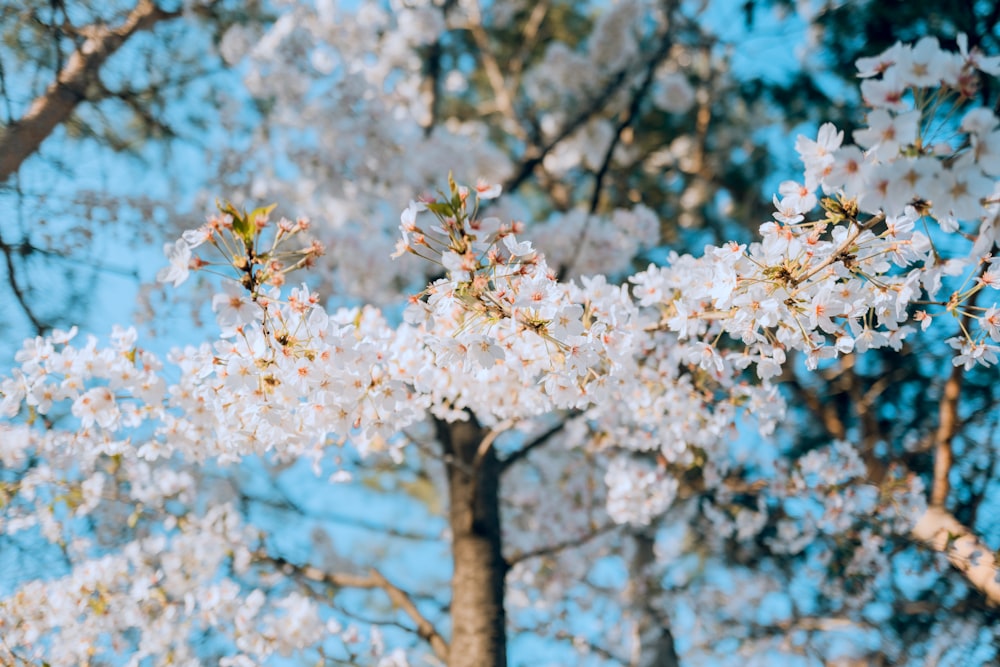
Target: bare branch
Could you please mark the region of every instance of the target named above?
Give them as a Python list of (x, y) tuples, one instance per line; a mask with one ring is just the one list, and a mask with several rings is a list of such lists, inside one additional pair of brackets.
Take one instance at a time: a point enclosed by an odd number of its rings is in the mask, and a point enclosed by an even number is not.
[(552, 544), (518, 553), (513, 555), (505, 560), (507, 567), (510, 568), (523, 561), (534, 558), (553, 554), (568, 548), (582, 545), (598, 537), (621, 527), (621, 525), (613, 523), (609, 523), (599, 527), (582, 536), (575, 537)]
[[(933, 443), (935, 450), (934, 470), (930, 501), (931, 506), (944, 508), (950, 491), (950, 483), (949, 476), (953, 460), (952, 444), (955, 436), (960, 432), (963, 424), (958, 415), (958, 407), (962, 386), (964, 368), (955, 364), (943, 388), (939, 408), (938, 427), (933, 436)], [(972, 320), (971, 312), (967, 312), (963, 317), (961, 323), (961, 331), (968, 331)], [(975, 292), (968, 303), (968, 307), (975, 307), (979, 293)], [(988, 266), (984, 263), (979, 271), (980, 278)]]
[(606, 660), (623, 665), (628, 664), (627, 660), (617, 655), (609, 649), (582, 635), (570, 633), (561, 629), (554, 636), (555, 639), (569, 642), (575, 647), (582, 645), (590, 652)]
[(426, 532), (414, 532), (334, 512), (311, 510), (303, 506), (288, 494), (279, 484), (275, 483), (271, 488), (278, 498), (274, 499), (250, 494), (234, 487), (234, 492), (238, 494), (243, 501), (257, 503), (277, 511), (291, 513), (318, 521), (329, 522), (378, 533), (391, 537), (408, 540), (433, 542), (442, 540), (441, 536)]
[(259, 553), (255, 555), (257, 561), (272, 564), (288, 576), (296, 575), (315, 582), (324, 583), (340, 588), (381, 589), (385, 591), (391, 602), (413, 620), (417, 626), (417, 634), (428, 642), (436, 655), (441, 660), (447, 663), (449, 650), (448, 644), (430, 621), (418, 609), (408, 593), (391, 583), (377, 569), (371, 569), (367, 576), (342, 573), (330, 573), (312, 566), (299, 566), (279, 557), (273, 557), (266, 554)]
[(789, 374), (787, 383), (796, 394), (801, 398), (803, 403), (815, 417), (817, 417), (831, 437), (840, 440), (846, 437), (847, 430), (843, 421), (837, 413), (835, 406), (829, 401), (822, 401), (816, 392), (801, 383), (793, 374)]
[(478, 470), (484, 458), (498, 436), (510, 429), (514, 423), (514, 419), (506, 419), (495, 426), (490, 430), (480, 443), (472, 463), (473, 470)]
[[(15, 248), (5, 242), (0, 237), (0, 251), (3, 255), (9, 284), (16, 300), (30, 322), (37, 335), (44, 335), (50, 327), (37, 316), (29, 304), (29, 299), (21, 285), (17, 273), (17, 269), (14, 262), (14, 256)], [(0, 154), (0, 161), (4, 160)]]
[[(646, 65), (646, 71), (641, 82), (634, 92), (628, 108), (625, 111), (618, 124), (595, 177), (595, 182), (590, 204), (590, 213), (595, 213), (599, 203), (603, 182), (610, 168), (614, 151), (622, 139), (626, 129), (631, 125), (638, 115), (641, 104), (653, 83), (656, 70), (661, 61), (669, 54), (672, 43), (668, 31), (662, 38), (655, 57), (650, 59)], [(577, 247), (578, 251), (583, 244), (579, 243)]]
[(516, 91), (520, 85), (520, 78), (531, 50), (534, 45), (540, 29), (549, 9), (549, 4), (548, 0), (544, 0), (535, 4), (525, 24), (522, 32), (519, 50), (507, 64), (509, 78), (512, 82), (511, 89)]
[[(430, 136), (439, 118), (441, 95), (442, 55), (444, 51), (442, 41), (440, 37), (430, 44), (424, 62), (424, 75), (421, 85), (422, 93), (427, 100), (428, 110), (428, 115), (426, 123), (423, 128), (425, 138)], [(451, 9), (457, 4), (457, 0), (446, 0), (440, 9), (445, 22)]]
[(949, 512), (941, 506), (931, 505), (912, 530), (912, 536), (934, 550), (945, 554), (952, 565), (961, 572), (975, 588), (981, 592), (992, 605), (1000, 605), (1000, 582), (997, 578), (1000, 565), (994, 552), (986, 545), (968, 528), (962, 524)]
[[(661, 61), (668, 56), (672, 42), (667, 31), (663, 36), (656, 57), (649, 60), (642, 80), (633, 93), (629, 106), (624, 112), (615, 128), (612, 139), (605, 152), (601, 164), (596, 173), (589, 209), (591, 216), (597, 212), (604, 181), (609, 172), (615, 150), (623, 139), (626, 131), (638, 115), (641, 104), (653, 82), (656, 70)], [(585, 245), (592, 218), (588, 217), (571, 258), (561, 269), (559, 273), (562, 279), (575, 266)]]
[(952, 442), (959, 428), (958, 405), (961, 389), (963, 366), (954, 366), (944, 386), (939, 407), (939, 423), (934, 437), (935, 453), (933, 481), (930, 502), (932, 506), (944, 508), (950, 489), (949, 475), (952, 464)]
[[(604, 108), (607, 103), (622, 86), (628, 81), (633, 65), (629, 64), (619, 71), (586, 103), (580, 105), (580, 109), (549, 142), (540, 147), (536, 145), (530, 146), (516, 173), (502, 186), (505, 192), (513, 192), (530, 177), (534, 170), (556, 146), (571, 135)], [(658, 61), (660, 57), (659, 48), (653, 54), (646, 57), (638, 64), (640, 68), (644, 67), (651, 61)]]
[(546, 444), (552, 437), (562, 431), (567, 421), (563, 420), (536, 437), (530, 442), (520, 449), (512, 453), (500, 462), (500, 470), (501, 474), (518, 461), (522, 459), (535, 449)]
[(386, 592), (391, 601), (412, 619), (416, 623), (419, 636), (429, 642), (437, 657), (444, 661), (448, 661), (448, 645), (429, 620), (422, 615), (406, 592), (389, 582), (379, 571), (372, 569), (369, 576)]
[(511, 94), (507, 87), (499, 64), (489, 42), (489, 37), (484, 27), (477, 3), (470, 3), (467, 9), (470, 20), (468, 28), (480, 53), (485, 71), (495, 98), (497, 108), (510, 123), (510, 130), (517, 138), (524, 139), (526, 135), (514, 108)]
[(100, 68), (130, 37), (139, 32), (152, 29), (157, 23), (180, 16), (180, 11), (164, 11), (151, 0), (139, 0), (120, 26), (91, 25), (80, 32), (87, 37), (74, 51), (43, 94), (34, 100), (24, 116), (8, 125), (0, 135), (0, 183), (5, 182), (59, 125), (66, 121), (80, 103), (102, 95), (101, 87), (97, 86)]
[[(967, 527), (962, 524), (945, 507), (950, 490), (949, 476), (953, 460), (952, 442), (963, 426), (958, 414), (958, 406), (962, 387), (963, 367), (955, 365), (944, 386), (939, 406), (939, 422), (933, 438), (935, 453), (933, 480), (929, 507), (914, 527), (911, 533), (914, 537), (937, 551), (944, 553), (955, 568), (962, 572), (972, 585), (986, 596), (987, 600), (994, 605), (1000, 605), (1000, 586), (997, 556)], [(965, 315), (963, 327), (968, 327), (970, 316)]]

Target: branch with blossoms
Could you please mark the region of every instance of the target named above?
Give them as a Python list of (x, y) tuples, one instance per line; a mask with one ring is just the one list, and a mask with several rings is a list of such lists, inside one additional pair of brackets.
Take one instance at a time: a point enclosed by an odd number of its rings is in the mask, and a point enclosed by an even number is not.
[[(954, 362), (967, 367), (997, 363), (997, 307), (979, 308), (969, 301), (979, 290), (1000, 284), (1000, 273), (991, 255), (997, 211), (993, 177), (1000, 175), (1000, 163), (994, 155), (1000, 147), (1000, 122), (988, 108), (967, 108), (977, 64), (993, 71), (997, 64), (938, 50), (934, 40), (924, 41), (907, 57), (920, 59), (918, 70), (933, 66), (931, 79), (908, 79), (884, 62), (882, 79), (868, 79), (862, 87), (866, 100), (877, 106), (868, 117), (870, 126), (855, 133), (856, 146), (842, 146), (844, 134), (829, 124), (823, 126), (816, 141), (799, 137), (796, 147), (806, 165), (805, 184), (783, 182), (773, 221), (761, 226), (761, 241), (746, 248), (734, 244), (709, 250), (700, 261), (681, 259), (701, 268), (705, 281), (667, 292), (662, 267), (634, 277), (641, 305), (660, 304), (664, 326), (686, 334), (703, 330), (695, 320), (709, 318), (766, 360), (756, 368), (761, 377), (774, 375), (788, 347), (806, 352), (812, 368), (824, 357), (888, 346), (896, 348), (913, 330), (908, 310), (912, 304), (935, 305), (960, 318), (969, 313), (980, 327), (948, 342), (960, 352)], [(945, 260), (930, 234), (917, 231), (917, 222), (925, 227), (935, 221), (944, 233), (959, 231), (961, 220), (979, 227), (960, 235), (973, 241), (969, 253)], [(943, 277), (966, 273), (966, 281), (946, 299), (937, 299)], [(958, 127), (943, 127), (938, 117), (965, 112)], [(921, 309), (911, 319), (926, 328), (934, 316)], [(818, 202), (827, 214), (820, 220), (805, 220)], [(902, 100), (910, 93), (917, 109), (910, 109)], [(817, 188), (829, 195), (819, 202)]]
[[(445, 301), (450, 308), (452, 299), (466, 311), (459, 328), (461, 333), (487, 330), (506, 321), (514, 323), (516, 334), (532, 331), (557, 350), (565, 347), (564, 339), (582, 332), (583, 307), (568, 305), (560, 308), (551, 302), (557, 281), (541, 256), (533, 250), (530, 242), (519, 242), (516, 236), (524, 227), (522, 223), (502, 224), (498, 218), (478, 218), (479, 202), (495, 198), (500, 192), (500, 186), (484, 184), (477, 185), (473, 208), (468, 206), (469, 189), (449, 178), (449, 196), (425, 202), (412, 202), (400, 218), (403, 237), (398, 245), (396, 255), (408, 252), (439, 264), (448, 272), (447, 282), (434, 283), (424, 293), (411, 299), (411, 305), (420, 308), (422, 296), (429, 296), (438, 314), (441, 293), (446, 289), (452, 298)], [(460, 351), (468, 354), (486, 368), (504, 356), (500, 347), (480, 339), (478, 345), (464, 346)], [(426, 228), (417, 224), (416, 215), (424, 209), (435, 214), (437, 224)]]
[[(77, 665), (90, 663), (95, 655), (140, 661), (165, 656), (194, 663), (205, 657), (190, 642), (192, 633), (208, 633), (230, 641), (239, 653), (218, 660), (223, 667), (244, 667), (260, 664), (275, 655), (298, 655), (302, 661), (323, 652), (322, 643), (336, 638), (345, 646), (360, 646), (364, 641), (356, 630), (323, 617), (319, 605), (300, 593), (277, 595), (248, 585), (254, 554), (246, 546), (254, 541), (254, 532), (242, 524), (234, 507), (217, 504), (200, 517), (189, 516), (163, 526), (164, 531), (126, 544), (121, 552), (82, 560), (70, 573), (54, 579), (30, 581), (11, 596), (0, 600), (0, 626), (4, 640), (0, 647), (0, 660), (11, 654), (27, 664)], [(375, 572), (367, 578), (343, 578), (340, 584), (385, 588), (396, 605), (411, 613), (402, 592)], [(419, 625), (435, 648), (442, 644), (440, 637)], [(369, 655), (376, 659), (382, 651), (373, 640)], [(134, 646), (121, 637), (138, 637)]]
[[(930, 39), (912, 48), (898, 47), (881, 61), (861, 88), (874, 107), (868, 126), (854, 134), (858, 145), (842, 147), (843, 133), (824, 125), (817, 141), (800, 138), (797, 147), (806, 165), (805, 184), (784, 182), (773, 221), (761, 226), (762, 241), (747, 247), (734, 244), (707, 249), (703, 258), (674, 257), (668, 267), (654, 267), (632, 278), (637, 305), (658, 310), (659, 320), (645, 332), (661, 330), (677, 333), (680, 341), (700, 341), (687, 359), (720, 374), (755, 364), (757, 376), (763, 380), (778, 374), (790, 348), (805, 352), (810, 369), (825, 358), (884, 347), (900, 348), (903, 340), (915, 332), (914, 322), (926, 330), (935, 316), (912, 306), (936, 306), (959, 321), (962, 334), (947, 341), (958, 353), (953, 360), (956, 370), (996, 364), (999, 338), (997, 306), (978, 307), (974, 300), (982, 290), (1000, 285), (1000, 271), (992, 257), (998, 211), (993, 177), (1000, 175), (1000, 120), (988, 109), (970, 107), (978, 70), (1000, 71), (1000, 61), (968, 53), (946, 54)], [(514, 301), (522, 294), (519, 280), (497, 283), (495, 271), (526, 252), (505, 231), (479, 238), (475, 216), (438, 202), (432, 210), (448, 231), (449, 243), (433, 248), (415, 222), (419, 204), (404, 213), (402, 250), (416, 252), (408, 235), (416, 232), (416, 245), (426, 245), (449, 273), (444, 284), (454, 289), (463, 322), (487, 334), (480, 349), (500, 357), (489, 336), (491, 327), (519, 316)], [(947, 236), (972, 243), (968, 251), (946, 259), (940, 245)], [(551, 319), (521, 315), (520, 328), (545, 335)], [(946, 299), (936, 298), (946, 278), (966, 276)], [(742, 350), (719, 346), (723, 334), (744, 345)], [(522, 305), (547, 303), (547, 295), (536, 291)], [(958, 126), (942, 124), (937, 117), (963, 114)], [(818, 203), (826, 213), (820, 220), (805, 220)], [(820, 187), (828, 194), (821, 202), (814, 192)], [(937, 222), (940, 232), (931, 233), (927, 224)], [(522, 267), (502, 277), (531, 272)], [(910, 94), (914, 110), (902, 101)]]
[[(978, 324), (950, 343), (959, 349), (955, 364), (993, 364), (1000, 335), (996, 306), (980, 309), (970, 297), (1000, 281), (992, 256), (996, 204), (978, 205), (978, 230), (965, 220), (971, 251), (946, 260), (931, 238), (954, 230), (982, 198), (984, 176), (1000, 170), (991, 156), (1000, 123), (990, 111), (975, 107), (964, 114), (953, 145), (934, 140), (934, 116), (948, 100), (961, 105), (977, 60), (943, 54), (937, 92), (895, 82), (925, 106), (901, 112), (892, 94), (856, 138), (863, 148), (842, 146), (843, 133), (824, 125), (817, 141), (800, 139), (797, 146), (806, 164), (805, 184), (782, 183), (773, 221), (763, 224), (759, 243), (707, 248), (703, 257), (679, 256), (631, 277), (631, 291), (612, 287), (600, 279), (583, 279), (582, 284), (558, 282), (539, 251), (518, 238), (522, 225), (480, 215), (480, 202), (499, 196), (500, 186), (463, 187), (452, 181), (440, 198), (410, 204), (401, 216), (402, 237), (396, 253), (411, 253), (442, 266), (447, 274), (411, 300), (404, 327), (392, 329), (374, 311), (325, 312), (307, 289), (296, 289), (282, 302), (279, 289), (288, 271), (308, 264), (320, 251), (315, 245), (286, 252), (282, 244), (306, 228), (305, 222), (280, 222), (269, 246), (262, 241), (270, 208), (245, 213), (225, 204), (220, 215), (167, 248), (172, 262), (159, 278), (178, 284), (191, 268), (210, 265), (191, 251), (207, 241), (223, 255), (220, 265), (235, 274), (236, 290), (212, 299), (226, 342), (178, 355), (187, 385), (177, 396), (201, 396), (189, 406), (182, 398), (143, 414), (169, 422), (159, 429), (158, 447), (171, 451), (185, 442), (196, 451), (207, 438), (215, 455), (277, 450), (292, 455), (351, 438), (364, 446), (389, 440), (427, 408), (438, 418), (459, 419), (470, 409), (487, 425), (534, 416), (555, 409), (586, 410), (595, 434), (639, 450), (655, 446), (662, 428), (674, 434), (667, 461), (707, 448), (733, 418), (732, 408), (773, 403), (767, 380), (779, 374), (791, 349), (801, 350), (813, 369), (824, 358), (888, 346), (898, 349), (907, 336), (939, 315), (910, 311), (913, 304), (933, 305)], [(101, 386), (61, 393), (89, 428), (118, 426), (116, 397)], [(668, 407), (639, 419), (611, 417), (602, 406), (637, 391), (630, 383), (643, 376), (642, 391)], [(25, 396), (38, 394), (51, 378), (28, 371), (4, 399), (10, 412)], [(968, 279), (946, 299), (936, 299), (945, 278), (965, 273)], [(891, 69), (866, 85), (868, 99), (894, 80)], [(190, 407), (202, 416), (183, 427), (175, 420)], [(283, 428), (262, 425), (257, 405), (262, 402), (269, 419)], [(741, 374), (753, 365), (760, 384), (747, 384)], [(103, 371), (69, 383), (73, 388), (102, 378)], [(940, 234), (917, 231), (936, 220)], [(806, 220), (819, 202), (826, 215)], [(815, 188), (828, 194), (820, 203)]]
[[(288, 242), (310, 229), (310, 221), (302, 216), (294, 222), (282, 217), (275, 225), (268, 218), (275, 205), (257, 208), (248, 213), (226, 202), (218, 204), (219, 213), (208, 218), (207, 222), (199, 228), (185, 231), (180, 239), (163, 247), (170, 264), (157, 274), (158, 281), (178, 286), (188, 278), (191, 270), (207, 270), (227, 278), (235, 270), (235, 280), (252, 302), (261, 308), (255, 309), (237, 293), (215, 296), (212, 308), (222, 311), (219, 320), (223, 335), (229, 335), (247, 319), (246, 310), (266, 320), (268, 315), (267, 300), (284, 285), (289, 274), (299, 269), (312, 267), (324, 251), (322, 244), (314, 240), (304, 247), (288, 248)], [(222, 260), (208, 260), (192, 251), (204, 245), (214, 248)], [(272, 230), (269, 244), (264, 233)]]

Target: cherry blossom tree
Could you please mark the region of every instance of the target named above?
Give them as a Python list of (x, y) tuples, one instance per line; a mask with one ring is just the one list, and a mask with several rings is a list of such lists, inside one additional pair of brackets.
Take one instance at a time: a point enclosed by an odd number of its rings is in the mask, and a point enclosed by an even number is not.
[[(4, 533), (45, 541), (67, 563), (65, 576), (26, 581), (0, 603), (1, 653), (6, 661), (75, 664), (98, 661), (257, 664), (287, 655), (337, 664), (499, 665), (524, 636), (571, 645), (580, 664), (717, 664), (736, 655), (786, 655), (899, 664), (965, 656), (967, 665), (995, 660), (996, 527), (967, 507), (995, 501), (994, 378), (1000, 332), (995, 295), (1000, 123), (983, 93), (1000, 64), (959, 36), (953, 51), (929, 37), (856, 62), (867, 113), (850, 136), (831, 123), (792, 142), (804, 168), (798, 181), (782, 182), (754, 241), (721, 243), (634, 266), (664, 228), (654, 207), (602, 208), (602, 182), (616, 167), (624, 193), (637, 162), (624, 147), (638, 113), (702, 113), (675, 47), (683, 11), (624, 2), (594, 21), (582, 51), (552, 44), (537, 59), (499, 60), (475, 5), (407, 6), (393, 16), (367, 5), (357, 15), (365, 43), (354, 44), (331, 6), (294, 7), (260, 40), (234, 31), (221, 44), (232, 60), (251, 47), (250, 85), (275, 86), (272, 111), (320, 121), (314, 90), (284, 68), (308, 66), (333, 74), (336, 103), (367, 112), (315, 140), (276, 122), (271, 140), (317, 144), (316, 159), (286, 179), (276, 158), (253, 168), (251, 188), (314, 207), (325, 219), (282, 218), (271, 205), (247, 211), (223, 201), (208, 220), (167, 245), (159, 280), (178, 289), (194, 273), (215, 289), (216, 340), (158, 357), (128, 327), (78, 344), (73, 329), (26, 341), (1, 389)], [(305, 554), (292, 555), (251, 520), (255, 503), (295, 509), (301, 496), (240, 483), (237, 465), (282, 468), (304, 461), (333, 488), (369, 467), (405, 475), (415, 469), (444, 492), (449, 591), (417, 594), (376, 568), (348, 564), (317, 537)], [(471, 73), (446, 59), (456, 30), (476, 44), (498, 129), (446, 114), (444, 90)], [(367, 297), (385, 307), (329, 305), (299, 278), (313, 272), (343, 299)], [(519, 74), (539, 105), (536, 127), (519, 126)], [(510, 20), (526, 38), (545, 23), (523, 7)], [(933, 377), (947, 368), (941, 388), (915, 392), (913, 377)], [(357, 156), (350, 138), (361, 131), (375, 151)], [(948, 642), (911, 634), (930, 627)], [(404, 310), (390, 305), (409, 290)]]

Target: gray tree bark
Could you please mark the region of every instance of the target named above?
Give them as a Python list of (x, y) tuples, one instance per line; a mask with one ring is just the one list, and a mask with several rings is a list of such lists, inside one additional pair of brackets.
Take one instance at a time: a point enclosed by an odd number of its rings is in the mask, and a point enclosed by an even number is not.
[(452, 533), (453, 566), (451, 612), (452, 627), (448, 667), (504, 667), (506, 663), (506, 638), (504, 601), (506, 566), (502, 556), (499, 492), (500, 463), (492, 446), (481, 447), (487, 431), (471, 419), (465, 422), (437, 423), (438, 436), (445, 455), (449, 495), (449, 520)]
[(633, 667), (680, 667), (668, 618), (664, 616), (657, 610), (653, 598), (654, 592), (660, 589), (659, 583), (651, 573), (650, 568), (655, 560), (653, 536), (640, 531), (634, 535), (636, 552), (633, 559), (632, 572), (633, 579), (630, 583), (628, 592), (630, 600), (639, 613), (641, 621), (638, 630), (639, 645), (632, 661)]

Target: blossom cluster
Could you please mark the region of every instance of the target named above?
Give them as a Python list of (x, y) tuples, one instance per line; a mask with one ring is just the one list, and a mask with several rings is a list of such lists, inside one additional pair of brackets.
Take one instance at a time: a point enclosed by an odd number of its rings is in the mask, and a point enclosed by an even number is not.
[[(552, 34), (536, 53), (524, 54), (523, 71), (510, 77), (506, 94), (488, 89), (465, 69), (446, 62), (433, 91), (429, 90), (425, 59), (429, 45), (450, 41), (452, 31), (511, 29), (523, 20), (521, 4), (481, 7), (472, 3), (439, 3), (426, 0), (379, 2), (368, 0), (355, 6), (282, 0), (282, 16), (263, 37), (244, 24), (230, 26), (218, 47), (227, 62), (243, 61), (246, 82), (251, 94), (269, 100), (269, 123), (254, 128), (253, 165), (246, 188), (232, 196), (290, 202), (313, 215), (315, 234), (328, 250), (316, 279), (327, 289), (383, 307), (426, 285), (434, 266), (414, 260), (384, 263), (394, 244), (393, 209), (419, 192), (432, 191), (446, 171), (509, 183), (517, 169), (510, 147), (524, 143), (528, 117), (537, 118), (543, 144), (552, 144), (542, 160), (553, 175), (595, 172), (615, 140), (616, 116), (628, 109), (629, 89), (638, 86), (648, 54), (643, 52), (667, 23), (663, 3), (639, 0), (595, 6), (590, 39), (579, 41)], [(630, 239), (614, 229), (621, 216), (597, 211), (586, 235), (591, 239), (573, 268), (577, 275), (618, 274)], [(684, 114), (695, 102), (692, 74), (667, 57), (656, 72), (646, 99), (672, 114)], [(538, 217), (537, 207), (511, 196), (493, 206), (500, 216), (527, 219)], [(613, 165), (638, 169), (644, 156), (637, 146), (618, 141), (613, 154)], [(503, 108), (502, 96), (515, 96), (534, 110), (526, 116)], [(595, 106), (593, 117), (570, 132), (574, 117), (583, 106)], [(249, 161), (243, 147), (226, 158), (236, 167)], [(555, 245), (550, 245), (550, 267), (563, 267)], [(580, 225), (580, 213), (566, 210), (567, 224)], [(294, 163), (294, 178), (281, 166)], [(365, 111), (331, 114), (331, 109)], [(597, 246), (608, 235), (613, 243)], [(469, 54), (478, 59), (478, 47)]]
[[(254, 299), (262, 286), (282, 287), (288, 274), (300, 268), (312, 266), (324, 252), (323, 245), (315, 241), (304, 247), (291, 250), (285, 247), (292, 238), (310, 229), (308, 218), (300, 218), (293, 222), (284, 217), (274, 224), (268, 218), (275, 205), (258, 208), (250, 212), (241, 211), (228, 203), (218, 205), (219, 214), (211, 216), (201, 227), (185, 231), (181, 238), (164, 246), (164, 252), (170, 263), (157, 274), (157, 281), (172, 283), (175, 288), (188, 278), (190, 271), (218, 265), (218, 261), (214, 262), (193, 254), (193, 250), (205, 244), (214, 248), (222, 257), (221, 266), (238, 270), (239, 283)], [(264, 231), (274, 228), (269, 245), (265, 242)]]
[[(824, 358), (885, 347), (898, 350), (917, 325), (924, 329), (942, 312), (978, 325), (962, 325), (962, 335), (951, 340), (957, 365), (993, 365), (1000, 350), (996, 305), (978, 306), (973, 297), (983, 289), (1000, 287), (1000, 268), (991, 254), (997, 239), (996, 221), (1000, 206), (994, 143), (1000, 141), (999, 121), (992, 110), (968, 103), (979, 69), (993, 73), (998, 63), (973, 53), (951, 54), (940, 50), (935, 39), (927, 38), (913, 47), (898, 45), (873, 60), (858, 62), (862, 75), (882, 77), (866, 79), (861, 90), (872, 107), (867, 126), (854, 133), (855, 145), (843, 145), (844, 135), (831, 124), (823, 125), (816, 140), (799, 137), (796, 147), (805, 165), (804, 183), (784, 182), (775, 198), (774, 219), (761, 225), (759, 243), (709, 247), (702, 258), (674, 257), (667, 267), (653, 267), (631, 278), (640, 305), (660, 308), (663, 325), (685, 337), (714, 336), (720, 329), (745, 345), (743, 351), (723, 354), (741, 366), (754, 364), (761, 379), (778, 375), (790, 349), (804, 353), (813, 369)], [(962, 117), (956, 128), (938, 117), (949, 103)], [(958, 288), (945, 297), (940, 294), (949, 277), (962, 277)], [(818, 203), (825, 211), (823, 218), (808, 219)], [(938, 224), (941, 234), (928, 229), (929, 220)], [(956, 136), (950, 143), (941, 136)]]
[[(792, 349), (804, 353), (811, 368), (829, 356), (890, 346), (898, 349), (919, 323), (925, 328), (937, 314), (910, 308), (917, 300), (979, 323), (954, 341), (957, 365), (996, 361), (997, 308), (972, 305), (971, 297), (1000, 280), (991, 260), (996, 206), (972, 185), (978, 210), (959, 196), (960, 188), (922, 190), (919, 178), (897, 200), (870, 200), (884, 168), (942, 169), (956, 183), (975, 183), (994, 172), (987, 147), (998, 123), (989, 109), (968, 109), (957, 129), (967, 137), (949, 152), (924, 140), (934, 119), (920, 106), (912, 111), (876, 108), (856, 137), (861, 147), (842, 147), (843, 135), (827, 124), (816, 141), (800, 139), (798, 147), (806, 166), (805, 184), (783, 183), (773, 221), (763, 224), (759, 243), (706, 248), (703, 257), (679, 256), (630, 277), (631, 290), (597, 277), (560, 283), (544, 256), (523, 238), (524, 224), (481, 215), (480, 204), (499, 196), (499, 186), (482, 183), (471, 189), (452, 182), (440, 199), (412, 203), (402, 214), (397, 254), (414, 254), (439, 266), (446, 274), (410, 302), (403, 325), (393, 328), (373, 309), (326, 312), (305, 286), (281, 297), (282, 276), (318, 253), (312, 245), (287, 269), (278, 263), (278, 244), (308, 225), (281, 221), (269, 251), (259, 251), (270, 208), (242, 214), (231, 207), (177, 242), (189, 250), (206, 241), (216, 244), (237, 274), (237, 285), (212, 300), (223, 337), (216, 343), (173, 353), (181, 380), (169, 388), (157, 374), (161, 362), (134, 349), (133, 335), (122, 333), (109, 350), (61, 346), (59, 339), (32, 341), (18, 357), (23, 366), (4, 385), (4, 412), (13, 417), (21, 404), (46, 417), (54, 402), (69, 401), (81, 427), (73, 439), (110, 452), (117, 432), (154, 421), (154, 433), (139, 447), (140, 457), (153, 458), (179, 452), (192, 459), (231, 459), (272, 450), (282, 456), (319, 455), (325, 445), (350, 439), (363, 451), (392, 442), (393, 436), (428, 410), (441, 419), (463, 419), (468, 409), (485, 425), (539, 415), (552, 410), (587, 410), (591, 442), (612, 442), (623, 450), (658, 451), (668, 463), (689, 461), (710, 451), (745, 406), (777, 406), (756, 412), (766, 431), (781, 413), (767, 380), (780, 374)], [(975, 232), (970, 252), (946, 260), (927, 232), (916, 227), (935, 219), (945, 234), (962, 222)], [(936, 96), (955, 95), (981, 58), (941, 55), (958, 74), (939, 77)], [(889, 65), (881, 80), (899, 81), (917, 102), (932, 95), (917, 79), (900, 79)], [(965, 273), (967, 282), (946, 300), (934, 301), (947, 277)], [(175, 282), (183, 278), (184, 266), (174, 260), (160, 279)], [(814, 189), (825, 189), (824, 218), (806, 220), (819, 201)], [(747, 382), (742, 373), (751, 366), (761, 382)], [(884, 113), (891, 114), (892, 132), (882, 127)], [(855, 161), (854, 180), (841, 179)], [(185, 256), (174, 244), (167, 254)]]
[(233, 507), (220, 504), (199, 517), (187, 516), (167, 527), (164, 532), (126, 544), (118, 553), (83, 560), (66, 576), (47, 581), (31, 580), (10, 597), (0, 600), (0, 659), (69, 667), (90, 662), (95, 655), (116, 658), (129, 667), (169, 655), (172, 665), (204, 665), (205, 654), (189, 640), (194, 632), (211, 633), (217, 640), (225, 640), (235, 652), (217, 664), (233, 667), (260, 665), (274, 655), (324, 656), (324, 648), (336, 656), (338, 644), (349, 654), (366, 655), (382, 667), (405, 667), (406, 661), (397, 652), (386, 652), (377, 631), (367, 638), (357, 628), (322, 618), (318, 603), (299, 592), (271, 596), (254, 585), (253, 555), (248, 548), (255, 538)]
[[(413, 300), (404, 317), (419, 327), (424, 343), (447, 382), (431, 393), (433, 404), (471, 409), (486, 425), (505, 419), (521, 419), (557, 409), (586, 411), (591, 441), (613, 443), (621, 449), (659, 452), (669, 461), (692, 457), (687, 445), (709, 448), (741, 412), (733, 407), (753, 405), (765, 431), (782, 412), (770, 386), (739, 382), (737, 368), (716, 363), (710, 347), (698, 341), (683, 342), (672, 332), (657, 331), (656, 321), (640, 310), (626, 287), (610, 284), (604, 277), (582, 278), (579, 283), (560, 283), (532, 243), (518, 240), (519, 223), (504, 224), (495, 218), (478, 218), (479, 201), (495, 194), (483, 185), (474, 205), (466, 202), (470, 191), (453, 184), (450, 201), (414, 202), (402, 215), (399, 252), (411, 252), (441, 264), (447, 275), (429, 286), (424, 297)], [(417, 216), (424, 207), (435, 217), (435, 225), (418, 224)], [(461, 413), (437, 413), (438, 417), (461, 418)], [(461, 374), (449, 371), (461, 365)]]

